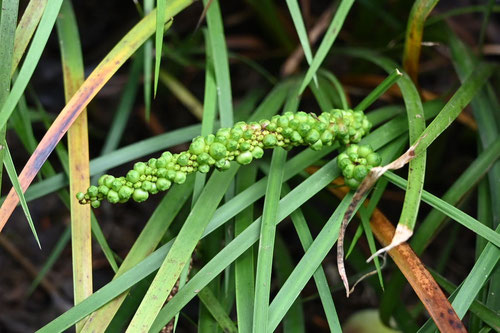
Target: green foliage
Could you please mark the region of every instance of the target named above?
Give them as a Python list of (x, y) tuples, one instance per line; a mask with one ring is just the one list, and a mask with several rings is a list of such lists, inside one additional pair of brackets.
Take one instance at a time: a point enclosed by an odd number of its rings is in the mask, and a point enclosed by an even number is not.
[[(500, 241), (500, 152), (499, 79), (497, 66), (491, 63), (500, 7), (490, 0), (471, 6), (442, 5), (437, 0), (419, 0), (411, 3), (380, 0), (342, 0), (329, 4), (325, 2), (248, 0), (244, 2), (205, 0), (190, 7), (192, 0), (146, 0), (129, 3), (133, 15), (120, 17), (123, 26), (89, 23), (86, 6), (74, 1), (75, 15), (70, 14), (70, 0), (3, 1), (0, 21), (0, 180), (13, 189), (0, 200), (0, 231), (8, 220), (8, 231), (0, 235), (0, 245), (36, 277), (12, 275), (26, 279), (29, 310), (42, 332), (62, 332), (76, 325), (79, 332), (125, 331), (130, 332), (186, 331), (213, 332), (304, 332), (326, 330), (339, 333), (358, 307), (377, 305), (381, 321), (401, 331), (467, 330), (471, 332), (499, 331)], [(67, 184), (79, 182), (75, 157), (68, 154), (61, 139), (88, 104), (91, 186), (70, 197)], [(58, 21), (62, 54), (61, 73), (68, 73), (70, 58), (95, 69), (82, 83), (64, 76), (67, 101), (62, 111), (54, 109), (63, 88), (58, 77), (57, 89), (43, 89), (45, 68), (48, 60), (53, 67), (51, 35)], [(100, 268), (102, 286), (91, 295), (79, 297), (76, 305), (64, 311), (54, 305), (66, 305), (65, 274), (49, 272), (71, 266), (68, 257), (90, 277)], [(96, 209), (89, 218), (98, 251), (66, 251), (78, 236), (90, 245), (90, 233), (80, 233), (65, 225), (64, 217), (76, 212), (80, 202)], [(351, 284), (360, 277), (364, 278), (347, 300), (335, 274), (333, 249), (347, 223), (346, 212), (356, 225), (345, 232), (347, 277)], [(408, 169), (385, 173), (370, 192), (354, 192), (372, 169), (393, 162), (413, 143)], [(386, 262), (376, 257), (373, 264), (364, 261), (391, 240), (391, 223), (415, 232), (406, 245), (394, 248)], [(45, 262), (25, 244), (23, 228), (43, 244)], [(466, 44), (453, 25), (444, 20), (463, 20), (469, 29)], [(30, 227), (8, 219), (19, 202)], [(40, 287), (55, 301), (39, 311)], [(102, 26), (110, 30), (97, 37), (98, 45), (84, 39)], [(82, 35), (83, 57), (64, 53), (78, 44)], [(454, 321), (440, 319), (436, 299)], [(440, 294), (432, 278), (424, 276), (427, 268), (447, 294)], [(74, 273), (75, 289), (86, 289), (79, 275)], [(419, 299), (402, 291), (408, 281)], [(41, 218), (48, 208), (55, 211), (39, 226)], [(46, 127), (50, 127), (39, 145), (38, 137)], [(427, 47), (427, 41), (439, 42), (439, 47)], [(53, 149), (58, 157), (46, 161)], [(47, 308), (54, 320), (45, 321)], [(402, 250), (407, 259), (397, 261)], [(14, 167), (27, 164), (20, 173)], [(95, 18), (101, 17), (96, 3)], [(4, 165), (9, 177), (2, 176)]]

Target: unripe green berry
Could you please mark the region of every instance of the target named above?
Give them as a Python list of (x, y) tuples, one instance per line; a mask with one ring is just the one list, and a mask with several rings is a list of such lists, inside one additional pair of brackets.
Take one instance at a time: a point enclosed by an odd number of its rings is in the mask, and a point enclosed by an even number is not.
[(104, 183), (104, 181), (107, 176), (108, 175), (103, 175), (99, 178), (98, 183), (98, 185), (103, 185)]
[(255, 147), (252, 151), (252, 154), (253, 158), (258, 159), (259, 159), (264, 155), (264, 151), (263, 149), (259, 147)]
[(173, 170), (168, 170), (167, 173), (167, 179), (171, 180), (172, 182), (175, 179), (177, 172)]
[(225, 159), (221, 159), (215, 163), (215, 166), (220, 170), (226, 170), (230, 168), (230, 163), (229, 161)]
[(161, 157), (157, 159), (156, 163), (156, 167), (157, 169), (164, 168), (168, 165), (166, 164), (168, 164), (166, 159), (162, 157)]
[(148, 166), (154, 169), (155, 167), (156, 169), (156, 164), (157, 160), (156, 158), (151, 158), (148, 162)]
[(157, 174), (158, 177), (165, 178), (167, 177), (167, 169), (163, 168), (159, 168), (161, 169), (158, 169)]
[(227, 150), (231, 152), (237, 150), (238, 146), (238, 142), (234, 140), (229, 140), (226, 144)]
[(198, 167), (198, 171), (202, 173), (208, 173), (210, 169), (209, 165), (203, 164), (205, 165), (201, 165)]
[(186, 178), (186, 173), (179, 171), (177, 171), (174, 180), (175, 183), (179, 184), (183, 184), (185, 182)]
[(247, 151), (251, 148), (251, 144), (249, 142), (245, 141), (241, 143), (239, 148), (241, 152), (246, 151)]
[(287, 116), (283, 116), (279, 117), (277, 124), (284, 129), (288, 127), (289, 123), (289, 120)]
[(253, 157), (251, 152), (249, 151), (245, 151), (238, 155), (236, 159), (239, 164), (246, 165), (252, 162)]
[(173, 156), (171, 152), (167, 151), (162, 153), (161, 158), (163, 158), (167, 164), (172, 161)]
[(263, 139), (263, 142), (264, 146), (268, 148), (273, 147), (277, 144), (277, 140), (275, 136), (271, 134), (267, 134)]
[(93, 200), (91, 203), (91, 205), (92, 207), (97, 209), (98, 208), (99, 208), (101, 204), (99, 200)]
[(311, 127), (308, 123), (304, 123), (304, 122), (300, 124), (297, 130), (302, 137), (307, 137), (308, 134), (311, 129)]
[(142, 202), (148, 199), (149, 195), (150, 194), (142, 189), (135, 189), (132, 196), (133, 200), (137, 202)]
[(349, 155), (353, 154), (357, 155), (359, 146), (354, 144), (353, 144), (348, 147), (347, 148), (345, 152)]
[(339, 156), (337, 161), (338, 167), (342, 170), (348, 166), (348, 165), (352, 164), (352, 161), (347, 157), (343, 157), (345, 158), (340, 159), (341, 157)]
[(320, 139), (320, 135), (318, 131), (314, 129), (311, 129), (307, 134), (305, 138), (305, 141), (310, 144), (314, 144), (315, 143)]
[(82, 201), (83, 200), (85, 196), (83, 192), (78, 192), (76, 195), (76, 197), (78, 201)]
[(373, 152), (372, 148), (368, 145), (360, 145), (357, 152), (359, 156), (364, 158), (368, 156), (369, 154)]
[(345, 184), (351, 188), (352, 189), (357, 189), (359, 187), (360, 183), (360, 182), (353, 178), (345, 178)]
[(107, 195), (110, 189), (110, 188), (104, 185), (100, 185), (98, 188), (99, 193), (100, 193), (105, 196)]
[(188, 153), (184, 152), (180, 154), (177, 160), (177, 163), (181, 166), (187, 166), (189, 162), (190, 155)]
[(112, 184), (111, 189), (115, 191), (116, 192), (120, 191), (119, 190), (122, 186), (123, 185), (119, 179), (115, 179)]
[(361, 182), (367, 175), (368, 173), (368, 168), (362, 165), (359, 165), (355, 167), (353, 173), (353, 177), (357, 180)]
[(122, 200), (128, 200), (134, 191), (133, 189), (127, 186), (122, 186), (118, 192), (119, 198)]
[(231, 133), (231, 129), (229, 128), (222, 128), (218, 130), (216, 134), (216, 137), (223, 137), (227, 139), (229, 138)]
[(211, 134), (209, 134), (205, 139), (207, 145), (212, 145), (210, 144), (214, 143), (215, 139), (215, 135)]
[(109, 175), (104, 179), (103, 184), (104, 185), (109, 188), (111, 188), (113, 183), (115, 179), (115, 178), (116, 177)]
[(353, 176), (353, 174), (355, 166), (356, 165), (350, 164), (343, 168), (342, 170), (342, 174), (343, 174), (345, 178), (352, 178)]
[(98, 188), (95, 186), (93, 185), (89, 187), (87, 193), (88, 191), (89, 196), (92, 197), (96, 197), (98, 194)]
[(149, 192), (151, 191), (152, 186), (152, 182), (148, 181), (144, 181), (142, 184), (141, 188), (146, 191)]
[(366, 157), (367, 163), (368, 165), (373, 166), (378, 166), (380, 165), (382, 161), (380, 155), (377, 153), (373, 153), (375, 152), (371, 153)]
[(136, 170), (131, 170), (127, 172), (126, 179), (132, 183), (136, 183), (140, 178), (140, 173)]
[(206, 164), (208, 163), (210, 159), (210, 155), (207, 153), (200, 153), (197, 158), (197, 162), (201, 165)]
[(143, 162), (138, 162), (134, 164), (134, 170), (135, 170), (141, 174), (141, 175), (146, 173), (145, 172), (147, 165)]
[(107, 195), (107, 199), (109, 202), (114, 204), (119, 202), (120, 199), (118, 193), (116, 191), (112, 190), (110, 190)]
[(227, 150), (225, 146), (223, 144), (219, 143), (216, 142), (216, 143), (211, 144), (209, 151), (210, 155), (216, 160), (219, 160), (225, 157), (226, 157)]
[(291, 136), (290, 139), (292, 142), (297, 143), (303, 142), (302, 141), (302, 136), (296, 131), (294, 131)]
[(320, 138), (324, 145), (330, 145), (332, 142), (334, 138), (332, 133), (328, 130), (325, 130), (321, 135), (321, 137)]
[(164, 178), (159, 178), (156, 182), (156, 186), (158, 190), (163, 191), (167, 190), (170, 188), (171, 184), (172, 183), (168, 180)]
[(277, 130), (278, 126), (275, 122), (271, 122), (264, 128), (267, 130), (273, 132)]
[(311, 144), (311, 149), (317, 151), (321, 150), (323, 148), (323, 144), (321, 140), (316, 141), (312, 146)]
[(231, 137), (232, 139), (237, 141), (238, 140), (243, 136), (243, 130), (242, 130), (239, 128), (233, 128), (231, 131)]

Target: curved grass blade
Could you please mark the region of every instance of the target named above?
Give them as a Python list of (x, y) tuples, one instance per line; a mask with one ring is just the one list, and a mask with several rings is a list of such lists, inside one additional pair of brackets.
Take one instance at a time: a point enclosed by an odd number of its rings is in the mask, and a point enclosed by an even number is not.
[[(83, 109), (118, 69), (154, 31), (154, 11), (134, 27), (128, 33), (113, 49), (96, 68), (61, 112), (54, 122), (25, 166), (19, 177), (21, 188), (25, 191), (53, 149)], [(15, 83), (18, 87), (15, 94), (11, 93), (9, 97), (0, 114), (0, 127), (4, 126), (23, 90), (19, 92), (22, 82), (18, 79)], [(18, 202), (17, 197), (12, 189), (0, 210), (0, 232), (4, 226)], [(191, 4), (192, 0), (175, 0), (168, 3), (166, 10), (168, 16), (173, 16)], [(45, 10), (39, 29), (47, 25), (46, 21), (57, 15), (52, 7)], [(40, 43), (41, 36), (37, 40), (38, 30), (27, 57), (32, 58), (31, 53), (32, 48), (37, 47), (41, 50)], [(29, 63), (25, 63), (19, 74), (26, 73), (34, 66), (28, 67)], [(61, 0), (55, 0), (50, 3), (55, 5)], [(47, 13), (48, 18), (44, 19)]]
[[(87, 120), (87, 114), (85, 108), (68, 131), (69, 172), (70, 180), (70, 198), (73, 277), (74, 303), (77, 304), (92, 294), (93, 289), (91, 227), (91, 216), (90, 205), (80, 205), (76, 197), (76, 193), (89, 186), (89, 154)], [(74, 12), (70, 1), (64, 1), (61, 7), (61, 13), (58, 17), (56, 24), (60, 45), (64, 83), (65, 98), (68, 102), (84, 81), (84, 69), (79, 34)], [(80, 331), (83, 326), (83, 322), (76, 324), (76, 330)]]
[[(409, 184), (406, 192), (401, 215), (398, 224), (396, 233), (392, 243), (386, 247), (376, 252), (379, 254), (385, 252), (410, 238), (413, 233), (420, 202), (421, 193), (425, 176), (425, 167), (426, 155), (425, 150), (421, 150), (409, 163), (409, 167), (408, 180)], [(407, 111), (410, 139), (411, 146), (416, 143), (425, 128), (425, 120), (422, 103), (417, 90), (415, 86), (407, 75), (403, 75), (398, 83), (402, 93)], [(387, 72), (391, 72), (398, 66), (389, 59), (380, 56), (367, 50), (357, 49), (347, 49), (346, 53), (350, 55), (364, 59), (374, 63), (381, 67)]]
[(305, 76), (299, 89), (299, 94), (302, 94), (307, 86), (308, 86), (311, 80), (316, 73), (329, 52), (338, 34), (341, 29), (345, 19), (350, 9), (354, 2), (354, 0), (342, 0), (338, 8), (330, 25), (325, 33), (325, 36), (322, 41)]
[(403, 67), (415, 84), (417, 84), (417, 81), (419, 69), (419, 64), (422, 42), (423, 31), (426, 18), (431, 12), (438, 2), (440, 0), (418, 0), (414, 2), (411, 10), (406, 31), (403, 59)]

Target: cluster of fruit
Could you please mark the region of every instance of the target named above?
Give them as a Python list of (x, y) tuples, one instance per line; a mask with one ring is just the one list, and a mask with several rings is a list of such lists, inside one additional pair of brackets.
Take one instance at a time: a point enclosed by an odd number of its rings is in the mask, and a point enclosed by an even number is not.
[(381, 165), (381, 158), (379, 154), (373, 151), (370, 145), (361, 145), (351, 144), (345, 151), (338, 156), (337, 163), (342, 172), (345, 180), (345, 184), (351, 188), (356, 189), (367, 175), (371, 168)]
[(181, 184), (185, 181), (188, 174), (195, 172), (207, 173), (212, 166), (220, 170), (228, 170), (231, 160), (243, 165), (251, 163), (253, 159), (258, 159), (262, 157), (265, 149), (280, 147), (288, 150), (296, 146), (308, 146), (312, 149), (317, 150), (337, 142), (343, 145), (359, 142), (370, 130), (371, 124), (362, 111), (342, 110), (335, 109), (329, 112), (325, 112), (318, 116), (314, 114), (302, 112), (293, 113), (289, 112), (275, 116), (271, 119), (258, 122), (238, 122), (231, 128), (220, 128), (215, 135), (211, 134), (205, 137), (194, 138), (187, 151), (175, 155), (165, 151), (158, 159), (152, 158), (147, 163), (139, 162), (123, 177), (116, 178), (110, 175), (103, 175), (98, 182), (98, 186), (90, 186), (86, 193), (78, 193), (77, 198), (81, 204), (89, 203), (95, 208), (99, 207), (102, 200), (106, 199), (112, 203), (122, 203), (127, 201), (131, 198), (138, 202), (144, 201), (152, 194), (167, 190), (173, 183)]

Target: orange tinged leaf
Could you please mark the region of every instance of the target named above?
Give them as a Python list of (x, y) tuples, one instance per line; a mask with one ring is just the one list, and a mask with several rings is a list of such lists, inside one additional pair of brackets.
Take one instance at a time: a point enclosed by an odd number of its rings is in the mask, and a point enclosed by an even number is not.
[[(67, 131), (83, 110), (104, 85), (135, 51), (152, 35), (155, 30), (156, 16), (156, 11), (152, 11), (149, 15), (145, 17), (127, 33), (101, 62), (82, 85), (63, 109), (47, 132), (21, 172), (19, 179), (23, 192), (27, 189), (43, 164)], [(0, 210), (0, 231), (2, 230), (18, 203), (18, 198), (13, 188), (11, 189)], [(192, 3), (192, 0), (176, 0), (167, 2), (166, 13), (166, 17), (172, 17)]]
[[(388, 251), (391, 257), (405, 277), (423, 304), (441, 332), (466, 332), (465, 328), (443, 292), (437, 283), (418, 257), (406, 242)], [(375, 209), (370, 220), (370, 225), (373, 233), (382, 246), (387, 246), (390, 244), (395, 232), (395, 228), (392, 224), (379, 209)], [(328, 187), (328, 190), (336, 196), (342, 198), (349, 190), (345, 187)], [(343, 180), (338, 179), (331, 183), (338, 186), (344, 184)], [(311, 167), (306, 170), (311, 174), (315, 172), (318, 168)]]

